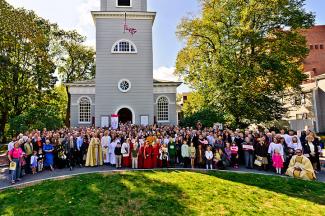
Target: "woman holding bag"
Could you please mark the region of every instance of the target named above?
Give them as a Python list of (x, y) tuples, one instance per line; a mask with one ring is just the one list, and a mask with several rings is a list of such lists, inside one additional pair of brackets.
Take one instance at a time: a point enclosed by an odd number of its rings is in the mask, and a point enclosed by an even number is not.
[(23, 151), (20, 147), (20, 145), (19, 141), (14, 144), (14, 148), (8, 153), (8, 158), (10, 162), (11, 178), (11, 183), (14, 184), (16, 183), (16, 179), (18, 181), (22, 180), (20, 179), (21, 171), (21, 159), (23, 156)]

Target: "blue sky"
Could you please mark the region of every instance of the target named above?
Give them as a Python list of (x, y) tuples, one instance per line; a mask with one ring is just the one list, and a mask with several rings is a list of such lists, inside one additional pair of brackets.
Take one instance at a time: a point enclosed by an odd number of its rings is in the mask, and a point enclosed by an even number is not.
[[(183, 44), (177, 38), (175, 34), (176, 28), (182, 17), (198, 14), (199, 10), (199, 5), (197, 0), (148, 0), (148, 11), (157, 11), (157, 16), (154, 27), (154, 77), (162, 79), (176, 79), (173, 75), (176, 57)], [(13, 5), (36, 11), (36, 13), (52, 22), (57, 22), (63, 29), (76, 29), (82, 34), (88, 36), (87, 44), (95, 46), (95, 28), (90, 13), (91, 10), (98, 10), (100, 0), (54, 0), (50, 1), (38, 0), (6, 0)], [(316, 16), (316, 24), (321, 24), (325, 25), (325, 0), (306, 0), (306, 9), (315, 12)], [(186, 87), (182, 87), (178, 91), (187, 91)]]

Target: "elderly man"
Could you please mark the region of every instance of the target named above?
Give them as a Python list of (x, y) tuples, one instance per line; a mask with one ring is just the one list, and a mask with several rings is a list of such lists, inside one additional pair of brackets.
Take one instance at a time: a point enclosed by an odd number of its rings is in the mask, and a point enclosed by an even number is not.
[(314, 170), (312, 165), (309, 159), (305, 156), (304, 156), (301, 148), (298, 148), (296, 151), (296, 155), (291, 158), (290, 163), (286, 173), (286, 175), (296, 178), (307, 180), (315, 180), (316, 178)]

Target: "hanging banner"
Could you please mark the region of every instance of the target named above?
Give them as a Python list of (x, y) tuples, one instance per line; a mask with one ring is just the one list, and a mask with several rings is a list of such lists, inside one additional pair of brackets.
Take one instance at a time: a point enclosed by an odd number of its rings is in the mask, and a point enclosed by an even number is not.
[(114, 114), (112, 115), (111, 116), (111, 127), (114, 131), (115, 130), (118, 128), (118, 123), (119, 119), (118, 121), (118, 115)]
[(109, 126), (109, 116), (101, 116), (101, 127), (104, 128), (108, 128)]

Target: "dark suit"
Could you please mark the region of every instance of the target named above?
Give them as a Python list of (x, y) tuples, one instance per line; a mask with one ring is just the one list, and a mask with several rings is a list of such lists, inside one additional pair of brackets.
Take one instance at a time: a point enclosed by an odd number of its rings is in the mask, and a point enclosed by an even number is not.
[(317, 170), (319, 171), (321, 170), (320, 166), (320, 162), (319, 157), (320, 156), (319, 152), (319, 148), (320, 144), (318, 139), (315, 138), (315, 139), (312, 143), (314, 147), (314, 149), (315, 155), (311, 155), (311, 150), (309, 145), (307, 141), (303, 142), (302, 145), (304, 153), (305, 154), (309, 154), (309, 158), (312, 164), (317, 164)]

